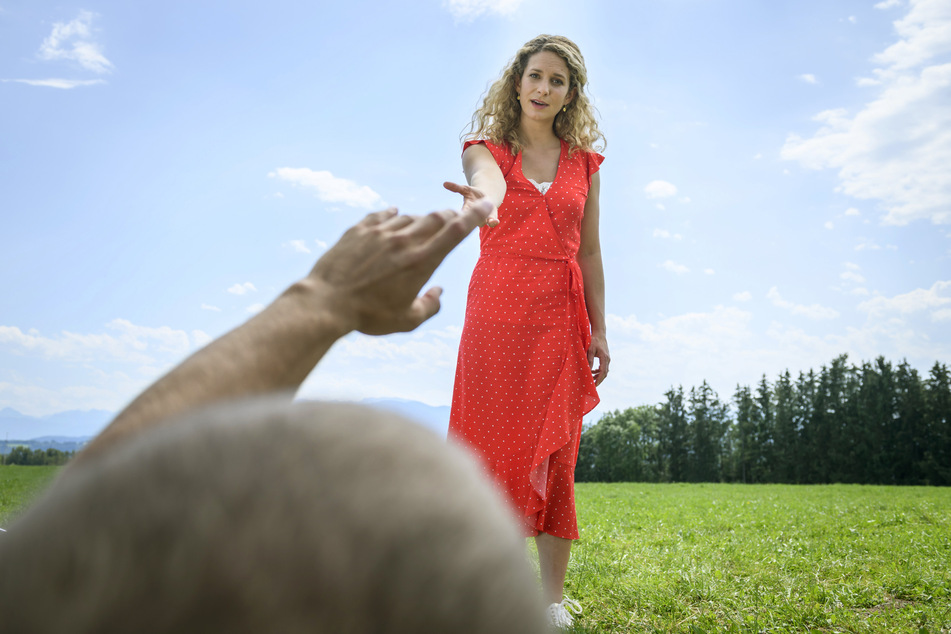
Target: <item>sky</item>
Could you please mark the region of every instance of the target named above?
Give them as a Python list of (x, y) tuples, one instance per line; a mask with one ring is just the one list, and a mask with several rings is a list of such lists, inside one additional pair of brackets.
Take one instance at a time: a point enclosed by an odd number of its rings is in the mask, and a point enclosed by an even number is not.
[[(951, 363), (951, 0), (589, 0), (421, 0), (414, 2), (192, 1), (0, 0), (0, 406), (37, 416), (75, 409), (119, 410), (145, 386), (201, 346), (246, 320), (307, 271), (328, 246), (367, 213), (393, 204), (406, 214), (456, 207), (461, 202), (440, 184), (462, 179), (459, 138), (483, 94), (522, 44), (541, 32), (563, 34), (581, 46), (606, 142), (601, 177), (601, 225), (612, 374), (601, 387), (601, 411), (661, 402), (671, 386), (695, 387), (705, 380), (726, 400), (738, 386), (818, 368), (845, 353), (855, 364), (881, 357), (926, 371), (936, 362)], [(406, 398), (437, 406), (449, 404), (468, 279), (479, 251), (473, 234), (439, 267), (432, 282), (444, 287), (442, 312), (411, 334), (376, 338), (353, 334), (338, 342), (300, 391), (305, 398)]]

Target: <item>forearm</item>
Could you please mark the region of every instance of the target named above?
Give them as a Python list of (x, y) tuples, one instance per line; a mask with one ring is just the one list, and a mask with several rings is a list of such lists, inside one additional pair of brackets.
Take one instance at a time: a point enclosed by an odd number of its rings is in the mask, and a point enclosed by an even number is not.
[(600, 251), (579, 254), (578, 261), (583, 276), (585, 300), (589, 319), (593, 334), (604, 336), (606, 332), (605, 303), (605, 289), (602, 259)]
[(507, 187), (504, 178), (496, 166), (496, 169), (487, 168), (476, 171), (471, 176), (467, 175), (469, 185), (483, 192), (485, 196), (493, 205), (496, 209), (500, 207), (504, 199)]
[(334, 342), (349, 330), (333, 312), (326, 289), (309, 279), (293, 285), (263, 311), (245, 323), (196, 352), (146, 390), (122, 411), (99, 436), (95, 438), (77, 458), (77, 462), (86, 459), (122, 439), (190, 410), (227, 399), (284, 391), (292, 395)]

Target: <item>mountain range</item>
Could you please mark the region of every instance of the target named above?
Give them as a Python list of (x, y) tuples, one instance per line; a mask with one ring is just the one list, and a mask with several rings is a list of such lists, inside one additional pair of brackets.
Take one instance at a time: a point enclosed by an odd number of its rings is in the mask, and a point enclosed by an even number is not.
[[(34, 441), (28, 444), (35, 445), (39, 440), (43, 443), (83, 443), (100, 432), (116, 413), (103, 410), (73, 410), (40, 417), (23, 414), (8, 406), (0, 411), (0, 445), (6, 441)], [(373, 398), (360, 401), (365, 405), (394, 412), (419, 422), (445, 438), (448, 429), (450, 406), (433, 406), (407, 399)], [(594, 422), (599, 416), (597, 412), (593, 412), (584, 418), (586, 423)]]
[[(0, 410), (0, 442), (11, 441), (40, 441), (65, 443), (87, 440), (99, 433), (114, 416), (114, 412), (103, 410), (71, 410), (45, 416), (33, 416), (22, 413), (9, 407)], [(431, 406), (420, 402), (402, 399), (379, 399), (363, 399), (362, 404), (391, 411), (417, 421), (441, 435), (445, 437), (449, 420), (449, 406)]]

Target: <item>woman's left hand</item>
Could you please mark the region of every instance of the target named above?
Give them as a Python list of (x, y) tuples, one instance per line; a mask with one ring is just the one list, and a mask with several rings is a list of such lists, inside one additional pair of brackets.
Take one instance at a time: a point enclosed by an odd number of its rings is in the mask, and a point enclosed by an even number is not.
[[(604, 335), (593, 334), (590, 345), (587, 352), (588, 362), (592, 370), (592, 375), (595, 382), (596, 386), (601, 384), (607, 376), (610, 362), (610, 356), (606, 339)], [(598, 364), (596, 369), (594, 361), (598, 358)]]

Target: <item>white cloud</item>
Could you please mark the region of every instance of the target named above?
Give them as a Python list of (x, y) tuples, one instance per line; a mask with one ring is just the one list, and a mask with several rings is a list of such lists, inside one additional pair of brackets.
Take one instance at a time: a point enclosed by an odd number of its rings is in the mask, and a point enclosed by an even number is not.
[(310, 398), (354, 399), (389, 397), (409, 399), (437, 405), (448, 405), (451, 396), (461, 328), (450, 326), (443, 329), (429, 329), (425, 327), (411, 333), (404, 333), (383, 337), (371, 337), (357, 333), (353, 333), (338, 341), (301, 388), (300, 395)]
[(663, 198), (675, 196), (677, 193), (677, 188), (672, 184), (666, 181), (660, 180), (653, 180), (644, 189), (647, 197), (651, 199)]
[(853, 24), (857, 23), (857, 19), (856, 16), (849, 16), (848, 19), (849, 22)]
[(894, 24), (900, 40), (873, 58), (875, 81), (861, 82), (867, 85), (880, 84), (877, 96), (853, 116), (843, 109), (822, 111), (814, 118), (821, 126), (809, 139), (790, 133), (780, 153), (785, 160), (794, 160), (811, 169), (837, 169), (840, 183), (837, 190), (858, 199), (879, 201), (886, 212), (885, 224), (904, 225), (919, 219), (927, 219), (935, 223), (951, 223), (951, 107), (951, 65), (946, 58), (951, 51), (951, 14), (947, 0), (912, 0), (908, 13)]
[(933, 308), (937, 308), (951, 303), (951, 281), (938, 281), (929, 289), (918, 289), (889, 298), (879, 295), (859, 304), (858, 308), (871, 314), (882, 315), (889, 313), (897, 313), (901, 315), (907, 315)]
[(741, 302), (747, 302), (752, 300), (752, 294), (747, 291), (742, 292), (738, 292), (733, 295), (733, 300)]
[(873, 6), (876, 9), (882, 10), (890, 8), (902, 6), (902, 0), (883, 0)]
[(706, 268), (705, 270), (704, 268), (704, 274), (709, 275), (714, 275), (715, 273), (714, 269), (710, 268)]
[(855, 271), (862, 269), (859, 265), (851, 262), (845, 262), (844, 265), (847, 269)]
[(266, 305), (262, 303), (255, 303), (250, 305), (246, 308), (246, 312), (250, 314), (256, 314), (260, 312), (266, 308)]
[(672, 272), (676, 274), (684, 274), (689, 272), (689, 268), (684, 265), (676, 263), (672, 260), (668, 260), (663, 263), (664, 264), (658, 265), (668, 271)]
[(296, 252), (310, 254), (311, 250), (306, 246), (305, 240), (291, 240), (288, 244), (289, 247)]
[(81, 334), (64, 331), (54, 337), (48, 337), (33, 329), (23, 333), (18, 327), (0, 326), (0, 346), (8, 347), (16, 354), (74, 362), (115, 361), (151, 366), (161, 362), (156, 356), (166, 359), (179, 358), (198, 344), (198, 339), (190, 338), (186, 332), (165, 326), (159, 327), (138, 326), (124, 319), (114, 319), (105, 326), (110, 332)]
[(846, 216), (857, 216), (861, 215), (861, 213), (858, 209), (854, 207), (850, 207), (844, 212)]
[(673, 234), (669, 231), (664, 229), (654, 228), (652, 236), (655, 238), (679, 240), (683, 239), (681, 234)]
[(197, 329), (192, 331), (192, 339), (197, 347), (202, 347), (212, 341), (212, 337), (203, 331)]
[(865, 278), (861, 275), (853, 271), (846, 271), (841, 274), (840, 278), (844, 280), (858, 284), (864, 284)]
[(220, 310), (222, 309), (216, 306), (203, 303), (201, 306), (201, 309), (211, 311), (218, 312), (222, 311)]
[(318, 248), (321, 249), (327, 249), (329, 245), (328, 244), (327, 242), (317, 239), (314, 240), (314, 241)]
[(775, 306), (788, 310), (793, 314), (803, 316), (815, 320), (836, 319), (840, 314), (833, 309), (816, 304), (810, 305), (802, 305), (793, 303), (783, 299), (776, 287), (772, 287), (767, 294), (767, 298), (770, 299)]
[(313, 190), (320, 200), (331, 203), (341, 203), (351, 207), (370, 209), (383, 207), (385, 204), (381, 196), (367, 186), (361, 186), (353, 181), (337, 177), (328, 171), (316, 171), (306, 168), (297, 168), (283, 167), (269, 173), (268, 176), (289, 182), (305, 189)]
[(100, 79), (92, 80), (71, 80), (65, 79), (52, 78), (48, 79), (3, 79), (2, 82), (13, 82), (27, 84), (33, 86), (51, 87), (66, 90), (84, 86), (88, 86), (106, 83), (105, 81)]
[(458, 21), (470, 21), (483, 15), (493, 15), (508, 16), (513, 14), (521, 4), (523, 0), (444, 0), (443, 5), (453, 16)]
[(817, 79), (814, 74), (805, 73), (807, 74), (802, 74), (797, 77), (805, 83), (813, 84), (817, 84)]
[(909, 13), (893, 24), (900, 37), (899, 41), (873, 57), (873, 61), (887, 67), (886, 73), (918, 67), (938, 56), (951, 52), (951, 12), (946, 0), (911, 0)]
[(129, 401), (129, 397), (144, 387), (143, 380), (135, 380), (122, 373), (115, 373), (107, 377), (94, 377), (94, 382), (99, 385), (74, 385), (58, 386), (54, 389), (41, 385), (26, 384), (22, 381), (0, 382), (0, 403), (10, 406), (22, 413), (34, 416), (43, 416), (69, 410), (85, 410), (96, 409), (110, 411), (116, 411)]
[(84, 69), (100, 74), (112, 72), (114, 66), (103, 54), (100, 45), (92, 40), (92, 22), (95, 16), (90, 11), (80, 11), (78, 17), (69, 23), (55, 23), (51, 33), (42, 43), (38, 55), (42, 59), (47, 61), (66, 60), (75, 61)]
[(941, 309), (933, 312), (931, 316), (932, 317), (932, 321), (937, 322), (951, 321), (951, 308), (947, 309)]
[(227, 289), (227, 292), (232, 294), (239, 295), (243, 295), (249, 292), (256, 292), (257, 290), (253, 283), (249, 282), (242, 283), (244, 284), (236, 283), (231, 287)]
[(828, 230), (830, 230), (834, 229), (834, 224), (832, 221), (828, 221), (824, 223), (824, 228)]
[(762, 153), (758, 153), (752, 158), (755, 160), (761, 160), (763, 157)]

